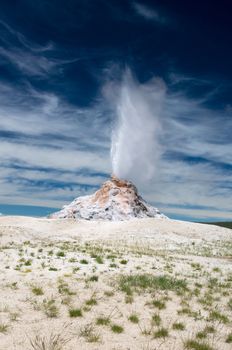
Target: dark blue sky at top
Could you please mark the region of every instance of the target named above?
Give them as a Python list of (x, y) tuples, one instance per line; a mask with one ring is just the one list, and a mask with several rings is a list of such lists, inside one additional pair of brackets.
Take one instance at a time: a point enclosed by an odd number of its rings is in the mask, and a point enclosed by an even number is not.
[[(15, 126), (18, 118), (22, 118), (25, 111), (35, 113), (39, 99), (45, 99), (54, 96), (62, 102), (63, 110), (55, 116), (59, 122), (72, 120), (75, 108), (81, 110), (78, 120), (84, 125), (79, 134), (83, 135), (94, 120), (94, 113), (87, 117), (82, 111), (95, 110), (96, 103), (100, 100), (100, 92), (105, 80), (120, 79), (121, 73), (125, 67), (130, 67), (140, 83), (146, 82), (154, 76), (161, 76), (173, 94), (184, 93), (186, 101), (203, 101), (196, 108), (196, 114), (178, 114), (178, 121), (191, 127), (204, 120), (204, 128), (210, 127), (213, 140), (205, 134), (207, 145), (214, 144), (225, 145), (231, 147), (231, 128), (222, 125), (231, 125), (232, 40), (231, 1), (170, 1), (90, 0), (48, 0), (32, 1), (28, 0), (6, 1), (1, 0), (0, 5), (0, 82), (2, 87), (0, 93), (0, 103), (2, 107), (0, 118), (5, 119), (6, 112), (13, 113), (11, 129), (10, 122), (0, 129), (0, 140), (11, 144), (46, 147), (50, 150), (60, 149), (58, 143), (62, 141), (62, 150), (70, 148), (94, 153), (98, 149), (102, 152), (108, 151), (107, 136), (101, 134), (101, 144), (97, 143), (98, 135), (93, 133), (92, 144), (84, 139), (77, 144), (75, 133), (71, 134), (50, 129), (35, 133), (33, 129), (25, 131)], [(0, 203), (7, 204), (5, 212), (9, 212), (9, 205), (20, 204), (21, 197), (24, 205), (37, 205), (47, 207), (59, 207), (56, 199), (68, 201), (79, 194), (77, 190), (83, 193), (93, 190), (108, 176), (109, 170), (102, 168), (89, 170), (86, 165), (66, 170), (58, 167), (38, 164), (17, 155), (8, 155), (7, 147), (4, 142), (6, 152), (0, 156), (0, 172), (6, 171), (2, 177), (1, 186), (17, 186), (18, 202), (14, 204), (13, 193), (0, 195)], [(190, 154), (177, 151), (171, 148), (164, 155), (164, 160), (200, 166), (211, 166), (217, 175), (223, 174), (224, 180), (214, 180), (216, 184), (215, 196), (226, 197), (232, 194), (232, 164), (228, 158), (222, 158), (224, 147), (214, 160), (206, 150), (205, 155), (198, 153)], [(38, 203), (32, 201), (34, 191), (36, 192), (68, 188), (72, 191), (57, 194), (51, 193), (50, 201), (41, 199)], [(101, 179), (95, 183), (79, 183), (75, 177), (82, 174)], [(162, 207), (172, 208), (176, 206), (181, 210), (184, 204), (181, 200), (176, 204), (171, 200), (167, 203), (159, 198), (158, 203)], [(189, 197), (186, 201), (186, 208), (211, 208), (211, 203), (190, 204)], [(191, 218), (196, 219), (197, 214), (179, 212), (170, 212), (173, 217)], [(111, 116), (97, 109), (102, 123), (111, 123)], [(227, 203), (224, 209), (228, 215), (229, 209)], [(206, 116), (199, 113), (203, 111), (207, 111)], [(17, 117), (17, 108), (21, 114)], [(32, 178), (36, 171), (37, 177)], [(64, 178), (59, 178), (62, 172)]]
[[(116, 62), (123, 66), (128, 64), (132, 67), (141, 81), (149, 79), (154, 74), (167, 78), (169, 73), (176, 70), (184, 74), (211, 80), (216, 84), (225, 83), (224, 89), (215, 100), (211, 102), (215, 107), (225, 105), (231, 102), (231, 85), (232, 71), (231, 67), (232, 57), (231, 32), (232, 28), (231, 19), (231, 1), (142, 1), (143, 5), (154, 7), (164, 19), (162, 24), (145, 20), (132, 11), (132, 2), (125, 0), (107, 1), (101, 0), (37, 1), (1, 1), (1, 19), (23, 34), (30, 40), (42, 46), (52, 41), (58, 47), (57, 58), (73, 60), (63, 71), (63, 75), (55, 77), (52, 81), (31, 78), (30, 82), (38, 88), (49, 91), (56, 91), (72, 103), (80, 105), (89, 105), (95, 97), (98, 91), (98, 82), (101, 78), (103, 68), (111, 62)], [(19, 85), (24, 83), (24, 76), (8, 64), (1, 64), (1, 78)], [(189, 94), (194, 95), (204, 93), (208, 85), (190, 89)], [(12, 41), (11, 45), (18, 45), (17, 41)], [(6, 45), (2, 36), (1, 45)]]

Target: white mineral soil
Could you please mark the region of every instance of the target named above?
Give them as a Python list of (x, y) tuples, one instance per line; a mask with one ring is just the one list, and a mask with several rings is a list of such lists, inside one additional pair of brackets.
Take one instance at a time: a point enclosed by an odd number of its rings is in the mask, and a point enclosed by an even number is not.
[[(135, 219), (120, 222), (88, 221), (72, 219), (50, 219), (23, 217), (1, 217), (0, 218), (0, 350), (62, 350), (91, 349), (118, 350), (185, 349), (190, 340), (200, 343), (205, 343), (211, 349), (230, 350), (232, 345), (228, 341), (232, 328), (232, 231), (215, 226), (178, 221), (162, 218)], [(130, 292), (120, 285), (120, 277), (127, 276), (140, 278), (144, 275), (155, 279), (162, 275), (174, 283), (163, 288), (159, 285), (147, 288), (130, 286)], [(187, 289), (176, 289), (175, 284), (179, 280), (186, 280)], [(70, 312), (75, 309), (81, 309), (82, 317), (70, 317)], [(99, 325), (96, 320), (101, 317), (108, 320), (106, 325)], [(174, 323), (183, 323), (184, 330), (173, 329)], [(130, 319), (131, 314), (136, 314), (139, 323), (133, 323)], [(121, 333), (114, 333), (115, 325), (122, 326)], [(164, 336), (158, 337), (163, 328), (169, 333)], [(204, 332), (203, 337), (199, 336), (198, 332)]]

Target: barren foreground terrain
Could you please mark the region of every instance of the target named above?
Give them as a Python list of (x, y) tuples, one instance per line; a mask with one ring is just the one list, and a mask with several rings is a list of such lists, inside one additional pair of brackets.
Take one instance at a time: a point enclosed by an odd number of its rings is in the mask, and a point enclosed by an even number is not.
[(232, 350), (232, 230), (215, 226), (160, 219), (137, 219), (125, 222), (97, 222), (30, 218), (26, 217), (0, 217), (0, 350), (74, 350), (78, 349), (131, 350), (152, 350), (156, 349), (179, 350), (183, 349), (204, 350)]

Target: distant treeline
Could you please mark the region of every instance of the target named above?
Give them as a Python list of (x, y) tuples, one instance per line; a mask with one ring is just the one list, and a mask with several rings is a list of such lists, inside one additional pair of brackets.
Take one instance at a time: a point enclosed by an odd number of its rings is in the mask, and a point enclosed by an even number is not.
[(207, 224), (209, 224), (225, 227), (231, 229), (232, 229), (232, 222), (206, 222), (208, 223), (204, 222)]

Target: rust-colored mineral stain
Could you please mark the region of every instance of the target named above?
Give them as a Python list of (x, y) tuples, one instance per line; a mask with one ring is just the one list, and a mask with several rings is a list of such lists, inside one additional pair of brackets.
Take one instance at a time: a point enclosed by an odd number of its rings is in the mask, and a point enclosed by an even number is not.
[(96, 192), (93, 198), (92, 199), (92, 203), (94, 203), (98, 202), (99, 205), (103, 207), (107, 202), (109, 199), (109, 194), (110, 186), (108, 184), (104, 184), (102, 188)]

